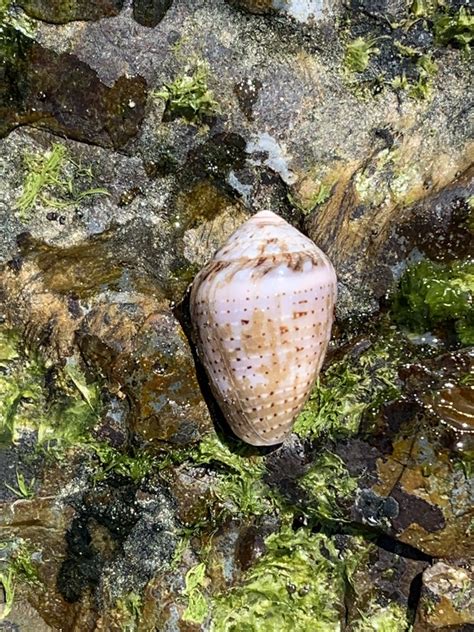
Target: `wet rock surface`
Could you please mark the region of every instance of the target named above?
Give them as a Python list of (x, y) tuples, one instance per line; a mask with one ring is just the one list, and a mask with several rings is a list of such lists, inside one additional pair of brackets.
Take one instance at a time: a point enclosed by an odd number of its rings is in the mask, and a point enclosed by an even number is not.
[[(472, 628), (473, 396), (473, 254), (472, 149), (467, 101), (472, 17), (467, 3), (212, 1), (47, 2), (23, 0), (0, 6), (0, 54), (5, 63), (0, 90), (2, 191), (0, 202), (0, 468), (1, 479), (0, 618), (2, 629), (86, 631), (101, 630), (304, 630), (396, 631), (466, 630)], [(338, 271), (339, 293), (334, 338), (321, 378), (286, 444), (266, 450), (248, 448), (231, 437), (211, 395), (195, 351), (186, 298), (189, 283), (215, 250), (251, 213), (270, 208), (305, 233), (327, 252)]]
[(452, 566), (443, 562), (439, 562), (423, 572), (422, 596), (414, 629), (419, 630), (450, 629), (454, 626), (459, 630), (467, 629), (473, 624), (474, 620), (472, 589), (473, 583), (472, 570), (469, 566), (463, 567)]
[(146, 95), (146, 82), (140, 77), (121, 77), (110, 87), (101, 82), (94, 71), (75, 56), (66, 53), (60, 54), (43, 47), (22, 34), (10, 29), (6, 36), (10, 41), (6, 56), (6, 81), (1, 98), (2, 125), (0, 132), (2, 136), (20, 125), (34, 125), (77, 140), (107, 147), (119, 148), (138, 133), (143, 118)]

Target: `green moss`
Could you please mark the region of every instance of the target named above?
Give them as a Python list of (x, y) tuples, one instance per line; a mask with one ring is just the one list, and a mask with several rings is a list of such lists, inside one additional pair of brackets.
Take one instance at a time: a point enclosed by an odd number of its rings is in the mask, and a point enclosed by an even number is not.
[(166, 108), (171, 115), (180, 116), (191, 122), (199, 121), (202, 117), (216, 114), (219, 110), (219, 106), (208, 86), (208, 67), (202, 63), (198, 63), (192, 75), (190, 73), (190, 67), (186, 68), (184, 74), (177, 77), (172, 83), (164, 85), (162, 89), (153, 93), (155, 97), (162, 99), (166, 102)]
[(6, 618), (12, 610), (16, 588), (18, 583), (23, 582), (37, 587), (40, 584), (37, 569), (32, 557), (33, 553), (30, 549), (25, 541), (20, 539), (13, 541), (5, 540), (0, 543), (0, 550), (2, 553), (0, 561), (0, 584), (3, 588), (4, 595), (5, 595), (3, 607), (0, 613), (0, 621)]
[(357, 486), (357, 481), (351, 477), (342, 460), (336, 455), (325, 450), (313, 463), (310, 470), (299, 480), (299, 485), (307, 492), (309, 501), (305, 506), (305, 512), (307, 516), (323, 523), (331, 523), (345, 521), (341, 508), (341, 504), (352, 496)]
[(211, 630), (215, 632), (267, 632), (271, 630), (297, 630), (301, 632), (326, 632), (339, 629), (344, 590), (347, 577), (347, 560), (335, 547), (331, 539), (323, 534), (313, 534), (302, 528), (295, 532), (287, 528), (270, 536), (266, 539), (267, 552), (245, 576), (242, 585), (212, 599)]
[(16, 206), (19, 216), (23, 219), (28, 219), (30, 211), (38, 204), (47, 207), (62, 209), (79, 204), (86, 197), (98, 195), (109, 195), (107, 190), (100, 188), (85, 188), (84, 184), (94, 179), (91, 167), (85, 168), (75, 162), (70, 158), (66, 147), (59, 143), (54, 143), (50, 150), (42, 154), (25, 154), (24, 158), (25, 168), (25, 177), (21, 193), (16, 202)]
[(374, 46), (378, 38), (373, 38), (365, 39), (362, 37), (358, 37), (346, 45), (344, 61), (345, 68), (350, 72), (355, 73), (361, 73), (365, 71), (369, 64), (371, 56), (378, 53), (379, 49)]
[[(70, 358), (62, 370), (54, 370), (50, 363), (37, 354), (24, 348), (17, 335), (6, 327), (0, 327), (0, 426), (0, 439), (3, 443), (16, 442), (24, 432), (35, 432), (38, 447), (45, 450), (49, 454), (62, 459), (67, 449), (84, 443), (89, 437), (90, 430), (98, 418), (101, 406), (99, 384), (88, 382), (74, 359)], [(53, 382), (47, 385), (46, 375)]]
[(216, 474), (215, 495), (221, 503), (225, 513), (237, 513), (257, 515), (262, 515), (269, 512), (273, 505), (273, 497), (269, 488), (263, 481), (264, 468), (263, 457), (257, 456), (248, 456), (249, 449), (244, 446), (239, 447), (241, 454), (231, 451), (227, 445), (216, 435), (208, 435), (195, 450), (192, 457), (196, 464), (212, 464)]
[(396, 603), (390, 603), (386, 606), (382, 606), (374, 602), (369, 604), (367, 609), (361, 614), (361, 618), (352, 625), (351, 629), (355, 632), (405, 632), (409, 627), (406, 610), (400, 605)]
[(399, 393), (397, 382), (398, 350), (393, 341), (387, 340), (376, 343), (356, 358), (346, 357), (334, 363), (322, 374), (307, 403), (295, 422), (294, 431), (302, 437), (315, 438), (323, 434), (333, 437), (347, 436), (357, 433), (362, 419), (378, 411), (382, 403), (394, 399)]
[(135, 632), (138, 628), (140, 622), (142, 607), (142, 597), (135, 592), (131, 592), (116, 601), (116, 608), (120, 614), (121, 621), (120, 628), (121, 632)]
[(134, 455), (125, 454), (105, 443), (91, 442), (89, 445), (94, 451), (100, 463), (99, 469), (94, 473), (94, 481), (99, 481), (104, 479), (112, 472), (131, 479), (137, 483), (150, 473), (154, 463), (152, 457), (145, 452), (141, 452)]
[(189, 569), (185, 578), (185, 586), (184, 595), (188, 602), (187, 606), (182, 616), (184, 621), (200, 624), (204, 621), (208, 613), (208, 604), (202, 590), (205, 584), (206, 567), (204, 563), (200, 563)]
[(398, 289), (392, 301), (392, 313), (397, 322), (411, 331), (418, 333), (423, 333), (437, 327), (455, 331), (460, 342), (465, 345), (474, 344), (474, 261), (468, 260), (448, 263), (440, 263), (424, 260), (409, 268), (401, 278)]
[(461, 7), (458, 12), (452, 15), (440, 13), (434, 17), (434, 30), (437, 43), (443, 45), (452, 45), (463, 49), (466, 53), (470, 53), (470, 48), (474, 35), (474, 17), (468, 8)]

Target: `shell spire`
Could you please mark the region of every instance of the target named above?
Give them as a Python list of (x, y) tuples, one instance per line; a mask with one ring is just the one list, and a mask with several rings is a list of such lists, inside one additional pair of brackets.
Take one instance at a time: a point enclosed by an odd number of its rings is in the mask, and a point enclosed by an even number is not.
[(272, 211), (263, 211), (256, 214), (236, 230), (194, 280), (191, 292), (191, 313), (199, 354), (210, 380), (212, 390), (234, 433), (245, 442), (258, 446), (279, 444), (290, 433), (293, 421), (305, 403), (321, 367), (330, 337), (336, 296), (336, 277), (334, 269), (326, 255), (309, 239)]

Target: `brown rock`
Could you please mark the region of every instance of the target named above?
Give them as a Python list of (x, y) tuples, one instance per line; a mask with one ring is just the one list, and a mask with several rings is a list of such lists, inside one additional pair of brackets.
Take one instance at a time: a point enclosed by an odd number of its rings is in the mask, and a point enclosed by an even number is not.
[(117, 15), (123, 7), (123, 0), (97, 0), (93, 3), (88, 0), (74, 0), (71, 2), (65, 2), (62, 0), (18, 0), (17, 4), (23, 8), (28, 15), (34, 18), (48, 22), (60, 24), (76, 20), (96, 20), (106, 17)]
[(230, 0), (231, 4), (233, 4), (239, 8), (245, 9), (251, 13), (259, 14), (263, 14), (271, 12), (273, 7), (273, 0)]
[(186, 443), (197, 440), (202, 433), (211, 428), (211, 422), (195, 376), (193, 359), (183, 332), (172, 314), (163, 304), (143, 295), (134, 295), (133, 302), (117, 299), (114, 303), (105, 302), (94, 308), (85, 319), (78, 335), (80, 348), (101, 370), (113, 384), (125, 394), (131, 403), (130, 428), (147, 442), (166, 441), (177, 443)]
[(134, 0), (133, 7), (133, 18), (139, 23), (145, 26), (153, 28), (163, 19), (172, 4), (172, 0)]
[(40, 45), (12, 30), (12, 51), (7, 60), (7, 80), (0, 94), (0, 117), (2, 121), (0, 136), (4, 136), (20, 125), (34, 125), (73, 139), (106, 147), (119, 148), (137, 134), (143, 119), (146, 96), (146, 81), (140, 77), (120, 77), (111, 88), (100, 81), (95, 71), (73, 55), (65, 53), (59, 54)]
[(414, 632), (446, 632), (450, 630), (467, 630), (474, 622), (474, 575), (472, 567), (468, 566), (463, 567), (448, 564), (440, 561), (424, 571), (421, 599), (417, 610), (416, 621), (414, 627)]

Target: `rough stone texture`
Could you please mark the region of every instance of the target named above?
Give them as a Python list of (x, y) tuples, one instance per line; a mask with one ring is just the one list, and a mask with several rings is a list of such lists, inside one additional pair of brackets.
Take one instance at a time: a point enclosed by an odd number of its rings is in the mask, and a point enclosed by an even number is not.
[(411, 607), (416, 600), (417, 585), (424, 569), (428, 566), (429, 562), (417, 559), (410, 559), (399, 545), (390, 546), (390, 542), (378, 542), (383, 546), (369, 548), (368, 553), (357, 566), (351, 581), (353, 590), (349, 597), (347, 605), (347, 620), (349, 630), (354, 625), (363, 610), (367, 607), (367, 603), (385, 604), (394, 603), (400, 605), (404, 608)]
[(463, 567), (454, 566), (444, 562), (439, 562), (424, 571), (423, 578), (421, 602), (418, 607), (416, 621), (414, 627), (414, 632), (444, 632), (448, 630), (468, 630), (474, 623), (474, 576), (470, 565)]
[(131, 418), (128, 426), (142, 439), (150, 444), (160, 440), (183, 444), (195, 441), (206, 430), (210, 428), (210, 420), (196, 380), (193, 376), (193, 360), (183, 333), (172, 314), (143, 296), (136, 296), (131, 300), (121, 295), (118, 300), (100, 304), (89, 312), (78, 335), (79, 345), (84, 354), (99, 367), (108, 380), (125, 394), (131, 403)]
[(9, 298), (5, 308), (15, 323), (26, 328), (26, 335), (57, 361), (72, 354), (77, 344), (87, 362), (110, 380), (110, 388), (131, 403), (126, 426), (147, 442), (168, 441), (181, 444), (195, 441), (211, 424), (206, 405), (193, 372), (193, 359), (185, 336), (153, 280), (138, 276), (133, 270), (122, 267), (108, 241), (99, 240), (88, 247), (59, 250), (31, 244), (31, 250), (18, 266), (7, 266), (2, 277), (1, 295)]
[(125, 0), (101, 0), (93, 2), (89, 2), (89, 0), (74, 0), (67, 2), (60, 0), (20, 0), (16, 3), (22, 7), (29, 16), (48, 22), (60, 24), (76, 20), (97, 20), (101, 18), (113, 16), (118, 14), (122, 8)]
[[(445, 186), (464, 197), (469, 197), (464, 185), (455, 182), (473, 157), (469, 142), (469, 124), (463, 99), (468, 83), (465, 63), (455, 51), (444, 49), (438, 62), (438, 71), (433, 80), (433, 96), (424, 101), (402, 98), (387, 89), (371, 99), (370, 107), (351, 90), (341, 67), (344, 44), (335, 37), (332, 27), (302, 26), (284, 17), (275, 22), (245, 16), (224, 2), (196, 4), (188, 1), (173, 5), (162, 22), (153, 30), (131, 23), (128, 10), (109, 20), (56, 27), (40, 24), (36, 36), (46, 50), (65, 53), (87, 64), (110, 89), (121, 92), (129, 126), (124, 128), (122, 122), (113, 128), (120, 138), (108, 138), (106, 130), (99, 131), (92, 125), (88, 141), (120, 145), (138, 130), (143, 105), (142, 86), (131, 112), (127, 110), (126, 90), (110, 87), (126, 75), (138, 86), (144, 77), (150, 88), (159, 88), (180, 73), (188, 60), (197, 55), (210, 65), (209, 84), (225, 107), (210, 128), (198, 134), (196, 129), (177, 120), (160, 124), (164, 106), (162, 101), (150, 98), (139, 136), (130, 150), (159, 175), (152, 187), (141, 188), (142, 201), (159, 216), (167, 219), (169, 185), (190, 177), (189, 152), (199, 155), (212, 138), (231, 133), (242, 137), (244, 150), (240, 163), (214, 170), (212, 178), (253, 210), (270, 207), (298, 224), (302, 214), (289, 207), (287, 192), (291, 187), (291, 198), (303, 206), (322, 182), (332, 184), (331, 198), (312, 212), (306, 223), (307, 231), (334, 259), (341, 282), (339, 313), (346, 317), (360, 308), (373, 312), (394, 276), (393, 267), (409, 253), (404, 236), (393, 235), (393, 223), (403, 216), (426, 216), (425, 225), (442, 215), (434, 211), (441, 202), (448, 213), (449, 201), (435, 198)], [(236, 87), (249, 80), (258, 87), (256, 99), (252, 92), (251, 120)], [(127, 207), (128, 213), (140, 217), (140, 204)], [(426, 199), (426, 209), (414, 204), (419, 199)], [(12, 197), (11, 184), (6, 183), (6, 198)], [(57, 129), (48, 109), (48, 123)], [(121, 222), (118, 206), (113, 219)], [(111, 177), (110, 187), (118, 186), (116, 178)], [(44, 226), (41, 237), (50, 233)]]

